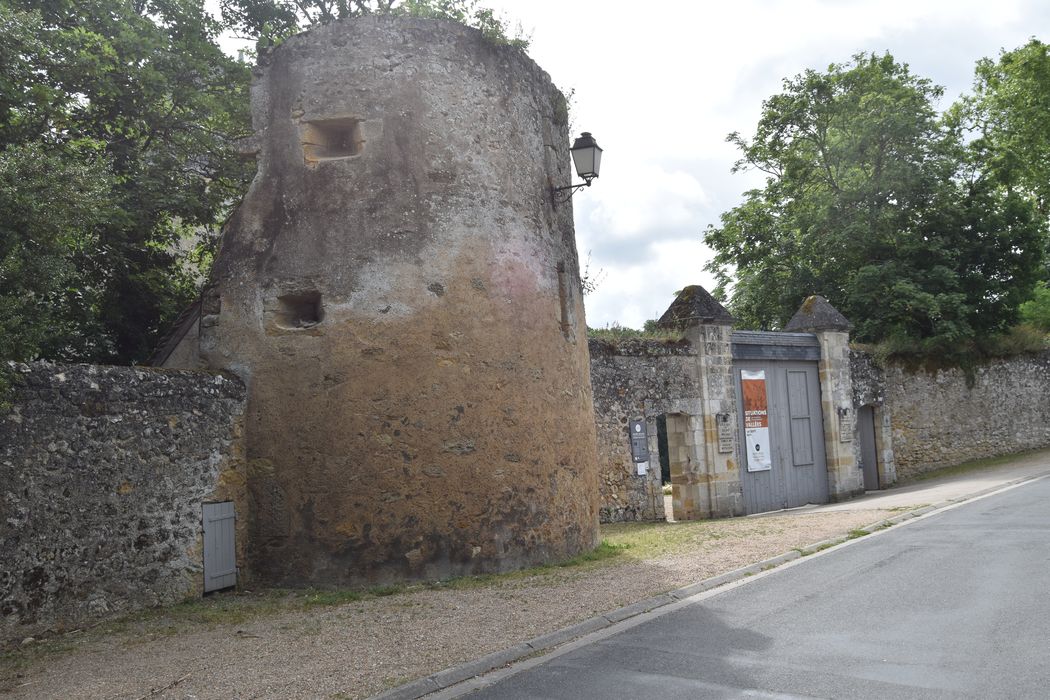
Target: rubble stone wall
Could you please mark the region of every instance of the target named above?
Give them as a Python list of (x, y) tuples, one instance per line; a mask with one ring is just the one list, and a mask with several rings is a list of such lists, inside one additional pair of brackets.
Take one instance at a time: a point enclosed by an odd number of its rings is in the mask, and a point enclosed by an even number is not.
[(971, 375), (960, 369), (924, 370), (891, 363), (880, 366), (868, 355), (854, 351), (851, 357), (854, 399), (857, 406), (872, 404), (884, 406), (891, 428), (892, 448), (898, 478), (907, 478), (927, 471), (968, 461), (1050, 446), (1050, 351), (991, 361), (974, 369)]
[(236, 378), (215, 373), (36, 363), (13, 366), (14, 387), (0, 418), (0, 642), (69, 629), (118, 613), (177, 602), (202, 590), (202, 502), (242, 499), (243, 474), (239, 470), (239, 435), (245, 389)]
[[(637, 340), (622, 341), (615, 344), (593, 339), (590, 343), (591, 371), (598, 441), (600, 515), (603, 522), (661, 520), (665, 517), (661, 483), (656, 421), (661, 414), (699, 414), (700, 391), (695, 350), (686, 342), (673, 343)], [(648, 429), (651, 459), (645, 475), (639, 475), (631, 454), (628, 433), (628, 421), (636, 417), (645, 417)]]

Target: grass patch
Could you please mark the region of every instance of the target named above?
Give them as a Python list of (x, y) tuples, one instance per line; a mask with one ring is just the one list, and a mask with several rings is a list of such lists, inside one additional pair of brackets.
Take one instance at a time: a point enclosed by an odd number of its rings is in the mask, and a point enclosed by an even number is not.
[(165, 607), (138, 611), (78, 632), (39, 640), (25, 646), (16, 647), (0, 653), (0, 691), (6, 691), (16, 687), (28, 669), (36, 664), (74, 650), (84, 643), (133, 631), (126, 644), (142, 644), (160, 636), (176, 635), (192, 627), (236, 627), (254, 620), (286, 613), (340, 605), (393, 595), (410, 590), (423, 588), (422, 584), (379, 586), (363, 590), (336, 589), (332, 590), (310, 589), (299, 590), (273, 589), (260, 592), (223, 592)]
[(217, 593), (203, 598), (189, 600), (170, 606), (143, 610), (97, 625), (88, 632), (93, 635), (112, 635), (127, 631), (133, 626), (146, 624), (154, 635), (159, 632), (176, 633), (185, 626), (196, 625), (208, 627), (240, 625), (264, 617), (322, 607), (329, 607), (394, 595), (420, 586), (403, 585), (378, 586), (367, 589), (269, 589), (261, 592), (239, 591)]
[(128, 616), (108, 626), (110, 631), (121, 631), (113, 627), (139, 622), (157, 623), (162, 622), (187, 623), (209, 626), (244, 623), (261, 616), (281, 612), (287, 607), (291, 607), (290, 602), (294, 597), (281, 591), (274, 591), (265, 593), (221, 593), (198, 599), (188, 600), (173, 606), (142, 611)]
[(556, 564), (559, 567), (574, 566), (585, 563), (606, 561), (606, 560), (617, 557), (624, 553), (632, 545), (628, 544), (611, 542), (607, 540), (603, 540), (595, 550), (580, 555), (567, 561)]
[(767, 533), (769, 529), (750, 529), (738, 532), (732, 529), (727, 529), (725, 521), (715, 520), (670, 522), (666, 521), (621, 523), (602, 525), (602, 532), (606, 542), (612, 545), (621, 545), (625, 547), (624, 557), (631, 560), (648, 560), (699, 548), (706, 543), (734, 537), (745, 537)]
[(883, 509), (889, 512), (899, 513), (914, 510), (924, 507), (930, 504), (917, 504), (915, 505), (911, 505), (897, 506)]
[(38, 662), (47, 659), (72, 651), (76, 648), (76, 643), (73, 639), (66, 637), (40, 640), (26, 646), (21, 646), (0, 652), (0, 693), (5, 693), (17, 688), (27, 671)]
[(611, 541), (604, 538), (596, 549), (581, 554), (567, 560), (559, 561), (510, 572), (459, 577), (426, 583), (420, 585), (429, 589), (445, 589), (458, 590), (480, 587), (551, 574), (561, 570), (576, 569), (586, 570), (600, 566), (624, 555), (631, 545), (627, 543)]
[[(868, 530), (859, 528), (849, 530), (845, 537), (822, 543), (816, 547), (804, 548), (795, 548), (794, 550), (804, 557), (829, 549), (848, 541), (861, 538), (871, 534)], [(883, 524), (878, 529), (882, 529), (893, 526), (888, 524)]]
[(803, 557), (812, 555), (831, 548), (845, 541), (845, 539), (822, 543), (815, 547), (803, 549), (796, 549)]

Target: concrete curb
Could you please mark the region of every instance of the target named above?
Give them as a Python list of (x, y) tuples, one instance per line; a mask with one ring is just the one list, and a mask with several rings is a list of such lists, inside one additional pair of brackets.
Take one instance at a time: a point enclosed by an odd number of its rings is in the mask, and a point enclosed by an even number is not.
[[(463, 682), (475, 677), (549, 650), (580, 637), (609, 627), (619, 622), (782, 565), (789, 562), (839, 545), (856, 538), (849, 536), (818, 542), (715, 577), (619, 608), (513, 646), (449, 668), (374, 696), (369, 700), (414, 700)], [(858, 531), (870, 534), (959, 503), (981, 497), (1009, 487), (1048, 476), (1050, 471), (1002, 483), (993, 487), (908, 511), (872, 524)]]

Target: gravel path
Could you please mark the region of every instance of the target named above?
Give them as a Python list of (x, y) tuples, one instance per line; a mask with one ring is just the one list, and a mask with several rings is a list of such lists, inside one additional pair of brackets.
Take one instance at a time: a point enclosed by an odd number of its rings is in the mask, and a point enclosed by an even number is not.
[(333, 606), (268, 612), (243, 622), (192, 622), (155, 616), (145, 622), (134, 622), (110, 632), (91, 632), (62, 638), (68, 650), (43, 652), (28, 649), (23, 656), (5, 658), (6, 669), (0, 668), (0, 696), (14, 698), (215, 699), (240, 698), (322, 698), (330, 700), (364, 698), (399, 684), (512, 645), (606, 611), (862, 527), (893, 515), (884, 510), (783, 515), (710, 521), (692, 548), (646, 560), (626, 556), (596, 564), (544, 571), (536, 575), (500, 578), (471, 588), (422, 589)]

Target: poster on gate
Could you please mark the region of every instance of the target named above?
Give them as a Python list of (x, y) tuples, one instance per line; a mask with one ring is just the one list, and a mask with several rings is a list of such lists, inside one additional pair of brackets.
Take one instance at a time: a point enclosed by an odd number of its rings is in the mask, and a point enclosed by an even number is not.
[(765, 375), (763, 370), (753, 371), (741, 370), (741, 377), (745, 430), (745, 442), (747, 457), (747, 471), (751, 472), (771, 470), (767, 398)]

